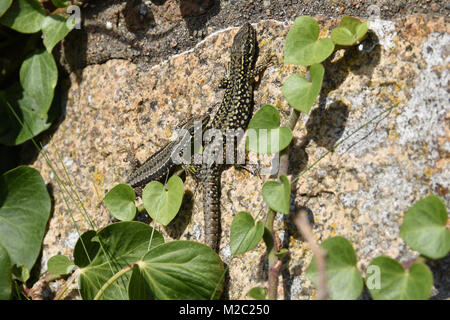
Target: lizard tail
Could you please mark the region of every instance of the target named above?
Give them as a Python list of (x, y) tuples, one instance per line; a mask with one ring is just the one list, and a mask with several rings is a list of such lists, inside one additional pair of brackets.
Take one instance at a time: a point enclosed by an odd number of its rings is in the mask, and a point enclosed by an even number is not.
[(220, 189), (221, 171), (217, 166), (213, 166), (208, 168), (204, 178), (204, 210), (205, 234), (205, 239), (206, 245), (210, 246), (214, 251), (218, 252), (221, 232), (220, 223), (220, 195), (221, 187)]

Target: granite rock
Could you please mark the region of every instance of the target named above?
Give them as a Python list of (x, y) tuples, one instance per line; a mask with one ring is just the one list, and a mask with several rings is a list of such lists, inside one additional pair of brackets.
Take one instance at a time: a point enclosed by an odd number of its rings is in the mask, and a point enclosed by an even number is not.
[[(363, 272), (372, 258), (383, 254), (404, 261), (418, 256), (400, 239), (399, 230), (405, 212), (416, 201), (429, 194), (439, 195), (449, 205), (449, 158), (450, 148), (449, 69), (450, 36), (448, 18), (430, 15), (411, 15), (392, 21), (376, 19), (370, 22), (370, 34), (362, 44), (345, 52), (339, 51), (324, 64), (326, 71), (322, 93), (309, 115), (302, 115), (293, 131), (294, 139), (290, 154), (289, 177), (294, 178), (326, 152), (333, 151), (300, 177), (293, 186), (291, 216), (278, 215), (274, 226), (282, 244), (290, 250), (289, 258), (285, 262), (280, 280), (279, 297), (287, 299), (309, 299), (314, 297), (315, 289), (304, 273), (312, 257), (311, 250), (298, 234), (292, 222), (292, 216), (301, 208), (306, 208), (314, 218), (313, 230), (318, 243), (338, 234), (352, 241), (357, 254), (358, 268)], [(192, 49), (147, 69), (126, 60), (112, 59), (103, 64), (86, 66), (78, 76), (71, 74), (65, 104), (66, 116), (45, 149), (53, 163), (59, 166), (58, 175), (66, 180), (58, 159), (58, 152), (82, 204), (67, 198), (67, 206), (56, 178), (41, 155), (33, 165), (54, 188), (54, 210), (44, 242), (43, 263), (56, 254), (71, 255), (77, 236), (74, 220), (82, 231), (90, 228), (83, 214), (88, 215), (97, 228), (110, 223), (110, 215), (102, 203), (105, 193), (117, 184), (125, 182), (130, 165), (124, 161), (130, 151), (142, 162), (167, 142), (176, 124), (191, 114), (200, 114), (221, 101), (224, 92), (217, 88), (229, 58), (228, 50), (237, 28), (229, 28), (209, 35)], [(249, 172), (231, 167), (222, 173), (222, 218), (221, 257), (229, 266), (228, 298), (245, 299), (249, 288), (267, 285), (267, 257), (264, 242), (251, 252), (232, 258), (229, 245), (229, 230), (232, 219), (240, 211), (248, 211), (255, 217), (263, 217), (266, 208), (261, 195), (261, 186), (269, 177), (252, 176)], [(255, 96), (255, 109), (269, 103), (277, 107), (285, 121), (290, 109), (281, 92), (282, 83), (292, 72), (304, 72), (301, 68), (282, 64), (284, 41), (291, 24), (270, 20), (255, 24), (262, 51), (269, 50), (275, 53), (280, 63), (265, 72)], [(202, 193), (189, 176), (186, 182), (187, 198), (179, 215), (167, 228), (157, 227), (169, 241), (175, 239), (203, 240)], [(338, 20), (318, 18), (322, 28), (321, 36), (326, 36)], [(438, 286), (435, 294), (446, 299), (449, 295), (449, 285)], [(334, 150), (333, 146), (346, 139)]]

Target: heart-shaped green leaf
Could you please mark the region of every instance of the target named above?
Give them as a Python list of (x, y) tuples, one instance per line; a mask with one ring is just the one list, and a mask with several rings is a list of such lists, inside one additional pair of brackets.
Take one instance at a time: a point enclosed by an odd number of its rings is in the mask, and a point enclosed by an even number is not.
[(284, 258), (289, 252), (286, 248), (282, 248), (282, 249), (279, 250), (281, 251), (275, 252), (275, 256), (277, 256), (279, 260), (283, 260)]
[(378, 300), (420, 300), (429, 299), (433, 282), (433, 276), (428, 267), (424, 264), (416, 262), (410, 266), (409, 271), (405, 271), (401, 264), (389, 257), (382, 256), (374, 259), (369, 263), (366, 279), (366, 284), (373, 299)]
[(49, 273), (57, 275), (62, 275), (69, 274), (75, 266), (69, 259), (68, 257), (61, 255), (57, 255), (50, 258), (47, 263)]
[(26, 265), (24, 264), (19, 265), (15, 264), (14, 266), (13, 264), (12, 271), (13, 279), (16, 279), (24, 283), (30, 278), (30, 272)]
[(42, 50), (38, 50), (24, 60), (20, 69), (20, 82), (23, 88), (36, 102), (39, 105), (41, 117), (44, 117), (47, 113), (51, 105), (58, 76), (58, 71), (53, 56), (48, 51)]
[(65, 0), (51, 0), (52, 2), (55, 6), (55, 7), (62, 8), (67, 7), (69, 5), (69, 1)]
[(113, 216), (118, 219), (124, 221), (130, 221), (134, 219), (136, 215), (136, 207), (134, 201), (136, 197), (134, 190), (130, 186), (126, 184), (119, 184), (109, 191), (106, 195), (103, 201), (105, 205)]
[[(356, 254), (351, 244), (346, 238), (337, 236), (326, 240), (319, 246), (327, 251), (326, 262), (326, 269), (328, 289), (331, 299), (336, 300), (343, 300), (356, 299), (361, 295), (363, 287), (363, 280), (356, 266)], [(314, 256), (306, 271), (307, 276), (317, 287), (319, 276), (316, 258)]]
[(232, 256), (233, 255), (244, 253), (251, 250), (257, 246), (263, 235), (264, 231), (264, 225), (260, 220), (255, 224), (253, 217), (247, 212), (239, 212), (233, 220), (231, 225), (230, 232), (230, 244)]
[(259, 287), (255, 287), (251, 289), (250, 289), (248, 293), (246, 294), (250, 297), (256, 300), (266, 300), (267, 298), (267, 289)]
[[(27, 92), (22, 89), (18, 83), (4, 91), (0, 91), (0, 143), (7, 145), (18, 145), (30, 139), (40, 133), (49, 128), (51, 124), (50, 116), (46, 115), (41, 117), (39, 105), (36, 102)], [(16, 118), (16, 114), (19, 119)]]
[(291, 106), (295, 109), (308, 114), (321, 90), (324, 73), (324, 67), (320, 64), (315, 64), (310, 67), (310, 72), (311, 81), (310, 83), (303, 75), (297, 74), (290, 75), (283, 84), (282, 91), (283, 95)]
[(97, 254), (100, 247), (99, 241), (94, 241), (97, 234), (97, 232), (93, 230), (88, 230), (80, 236), (75, 246), (73, 255), (74, 259), (74, 263), (80, 268), (88, 266), (93, 260)]
[(128, 286), (128, 296), (130, 300), (149, 300), (153, 299), (153, 296), (149, 286), (147, 285), (146, 280), (144, 276), (144, 271), (139, 268), (138, 264), (134, 264), (132, 272)]
[(0, 17), (3, 16), (4, 13), (8, 10), (12, 3), (12, 0), (4, 0), (0, 2)]
[(10, 298), (11, 290), (11, 269), (12, 267), (10, 258), (5, 248), (0, 244), (0, 300), (7, 300)]
[(286, 148), (290, 143), (292, 139), (292, 132), (290, 128), (286, 127), (280, 127), (280, 117), (276, 108), (270, 105), (264, 105), (260, 110), (259, 109), (250, 121), (247, 132), (246, 149), (259, 153), (276, 153)]
[(407, 244), (413, 249), (428, 257), (435, 259), (446, 257), (450, 249), (450, 231), (446, 228), (448, 217), (447, 211), (445, 205), (439, 197), (431, 195), (417, 202), (408, 210), (406, 214), (400, 230), (400, 235)]
[(44, 38), (43, 42), (48, 52), (51, 53), (54, 46), (66, 36), (72, 29), (73, 25), (69, 28), (67, 22), (66, 18), (60, 15), (48, 15), (44, 20), (42, 26), (42, 30)]
[(359, 20), (355, 18), (346, 16), (341, 19), (341, 22), (339, 27), (332, 30), (331, 35), (332, 40), (338, 45), (349, 46), (359, 43), (366, 34), (368, 30), (368, 23), (367, 21), (363, 23)]
[(320, 29), (316, 20), (308, 16), (304, 16), (296, 19), (287, 36), (285, 46), (284, 62), (287, 64), (294, 64), (306, 66), (319, 63), (323, 61), (330, 56), (334, 49), (334, 44), (332, 40), (328, 38), (318, 40)]
[(33, 33), (38, 32), (41, 28), (42, 23), (45, 18), (46, 13), (39, 1), (35, 0), (15, 0), (11, 6), (6, 12), (0, 19), (0, 23), (10, 28), (22, 33)]
[[(125, 221), (111, 224), (104, 228), (99, 230), (93, 240), (99, 243), (100, 247), (95, 257), (90, 264), (82, 268), (79, 279), (80, 292), (83, 299), (91, 300), (95, 297), (102, 286), (115, 274), (127, 266), (137, 261), (146, 253), (153, 248), (163, 243), (164, 239), (160, 233), (144, 223), (132, 221)], [(105, 290), (100, 298), (105, 300), (112, 299), (128, 299), (128, 283), (130, 276), (126, 274), (115, 281)]]
[(272, 210), (285, 214), (289, 214), (290, 208), (290, 199), (291, 187), (290, 183), (288, 179), (285, 175), (281, 175), (280, 179), (282, 183), (281, 184), (275, 181), (268, 181), (264, 184), (262, 188), (262, 192), (263, 198), (265, 202)]
[[(138, 264), (140, 273), (139, 278), (144, 278), (150, 290), (139, 296), (143, 298), (150, 297), (153, 299), (186, 299), (193, 300), (216, 299), (220, 297), (223, 287), (224, 267), (218, 255), (209, 247), (199, 243), (191, 241), (172, 241), (154, 248), (147, 253)], [(131, 289), (128, 291), (135, 292), (140, 291), (142, 294), (142, 288), (135, 290)]]
[(272, 250), (274, 243), (273, 243), (274, 241), (272, 232), (265, 226), (264, 229), (263, 239), (265, 244), (267, 248), (268, 253), (269, 252)]
[(0, 243), (7, 251), (13, 265), (24, 265), (31, 270), (39, 254), (48, 219), (50, 214), (51, 202), (46, 186), (41, 176), (37, 170), (33, 168), (24, 166), (20, 166), (3, 174), (0, 178)]
[(0, 93), (0, 111), (1, 115), (0, 120), (1, 131), (0, 136), (0, 143), (11, 146), (20, 144), (49, 128), (50, 124), (47, 117), (41, 118), (39, 105), (37, 105), (34, 99), (26, 92), (21, 90), (20, 86), (14, 86)]
[(150, 182), (143, 190), (143, 199), (144, 207), (152, 218), (165, 226), (171, 222), (178, 212), (181, 206), (184, 193), (184, 185), (181, 179), (177, 176), (172, 176), (168, 181), (167, 185), (169, 190), (165, 192), (164, 185), (157, 181)]

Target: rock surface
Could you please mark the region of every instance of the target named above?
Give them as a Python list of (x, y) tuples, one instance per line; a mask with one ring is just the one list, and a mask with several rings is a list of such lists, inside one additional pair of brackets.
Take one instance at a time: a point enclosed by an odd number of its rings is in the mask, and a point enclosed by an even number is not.
[[(291, 216), (277, 215), (275, 226), (282, 243), (291, 252), (282, 271), (279, 289), (280, 299), (308, 299), (314, 297), (315, 289), (304, 273), (312, 257), (309, 246), (300, 238), (292, 222), (292, 214), (304, 207), (314, 216), (313, 232), (318, 242), (336, 235), (344, 236), (352, 242), (356, 250), (359, 268), (363, 272), (372, 258), (383, 254), (404, 261), (418, 256), (400, 239), (399, 230), (405, 211), (415, 202), (430, 193), (442, 196), (448, 208), (450, 203), (449, 186), (450, 120), (449, 98), (450, 28), (446, 17), (428, 15), (412, 15), (392, 21), (374, 19), (370, 24), (371, 34), (361, 46), (336, 55), (324, 64), (326, 71), (323, 93), (309, 116), (302, 115), (294, 131), (294, 140), (290, 156), (289, 178), (294, 178), (336, 144), (345, 139), (337, 148), (299, 178), (293, 186)], [(129, 150), (142, 162), (167, 142), (175, 125), (190, 114), (202, 114), (211, 106), (220, 102), (223, 92), (217, 88), (229, 58), (228, 49), (237, 29), (231, 28), (210, 35), (192, 49), (145, 70), (126, 60), (110, 60), (103, 64), (87, 66), (78, 76), (71, 74), (67, 95), (66, 116), (45, 149), (53, 163), (58, 164), (58, 151), (84, 207), (77, 206), (69, 199), (67, 208), (55, 178), (41, 155), (34, 165), (54, 188), (54, 211), (44, 243), (43, 261), (56, 254), (70, 254), (78, 237), (71, 215), (82, 230), (89, 228), (81, 212), (85, 211), (97, 227), (108, 225), (111, 217), (101, 202), (105, 193), (118, 183), (124, 183), (129, 164), (124, 161)], [(249, 288), (267, 285), (267, 261), (265, 244), (261, 242), (255, 250), (233, 259), (230, 254), (229, 229), (233, 216), (244, 210), (259, 218), (266, 210), (261, 194), (261, 186), (269, 177), (255, 177), (244, 171), (231, 168), (222, 173), (222, 235), (220, 256), (230, 267), (228, 298), (245, 299)], [(282, 65), (284, 41), (291, 24), (269, 20), (255, 25), (262, 50), (271, 50), (278, 56), (280, 64), (267, 70), (255, 95), (255, 109), (267, 103), (276, 106), (285, 120), (290, 110), (281, 93), (282, 82), (297, 68)], [(186, 196), (194, 202), (186, 201), (180, 214), (167, 228), (158, 227), (168, 239), (186, 239), (203, 241), (202, 193), (188, 176)], [(449, 297), (449, 283), (444, 276), (434, 292), (437, 298)], [(339, 21), (321, 19), (324, 37)], [(437, 278), (448, 270), (448, 261), (434, 274)], [(391, 107), (393, 108), (374, 121), (370, 121)], [(64, 172), (59, 168), (59, 176), (64, 178)]]

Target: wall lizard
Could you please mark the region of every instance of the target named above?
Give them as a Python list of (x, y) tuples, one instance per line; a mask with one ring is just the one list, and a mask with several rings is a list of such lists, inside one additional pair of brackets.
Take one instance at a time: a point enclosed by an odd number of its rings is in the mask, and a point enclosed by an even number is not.
[[(256, 65), (258, 53), (258, 46), (255, 29), (247, 22), (239, 30), (235, 36), (230, 52), (230, 59), (227, 76), (221, 81), (221, 87), (225, 89), (223, 100), (216, 114), (208, 125), (206, 129), (218, 129), (224, 136), (228, 130), (246, 129), (252, 114), (254, 102), (253, 97), (255, 78), (259, 74), (273, 62), (273, 56), (267, 54), (261, 63)], [(219, 247), (220, 233), (220, 205), (221, 171), (225, 168), (223, 164), (206, 159), (204, 154), (204, 159), (199, 173), (200, 179), (203, 184), (203, 196), (205, 231), (205, 243), (217, 252)], [(216, 139), (209, 144), (205, 144), (204, 151), (207, 156), (220, 154), (220, 148), (224, 148), (226, 139), (224, 138), (220, 141)], [(210, 153), (206, 152), (209, 147)]]

